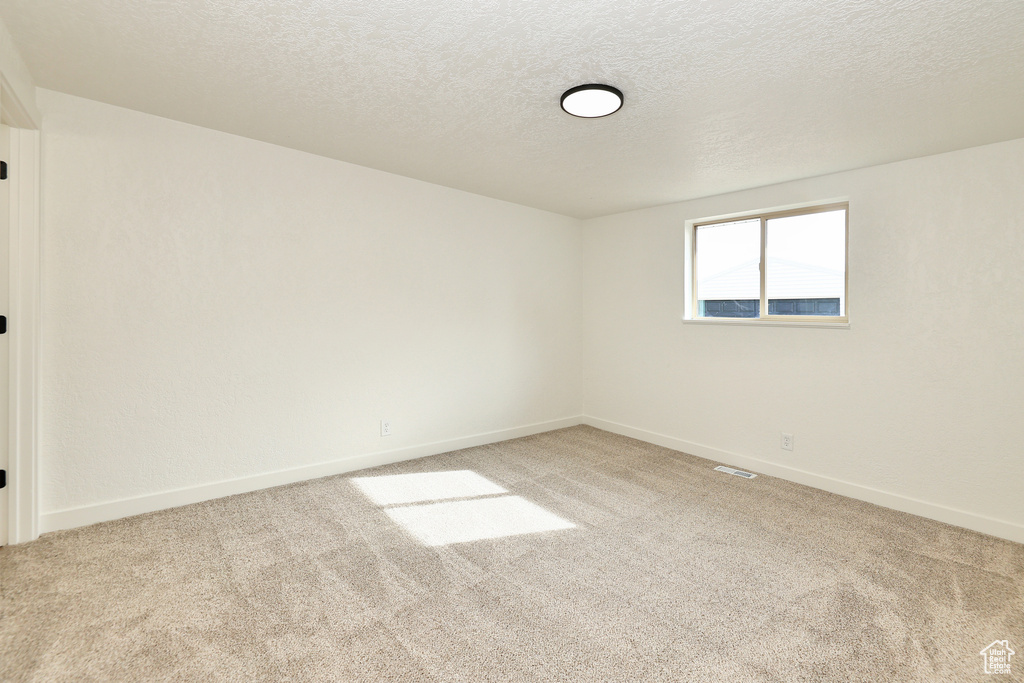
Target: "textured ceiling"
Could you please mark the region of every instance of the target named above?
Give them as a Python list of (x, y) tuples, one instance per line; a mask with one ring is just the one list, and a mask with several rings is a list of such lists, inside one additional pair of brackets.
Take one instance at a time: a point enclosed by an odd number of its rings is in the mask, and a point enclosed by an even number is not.
[[(546, 0), (0, 0), (0, 12), (40, 86), (565, 214), (588, 217), (1024, 136), (1024, 3), (1020, 0)], [(625, 107), (611, 118), (576, 119), (559, 110), (559, 95), (570, 86), (595, 81), (615, 85), (625, 93)]]

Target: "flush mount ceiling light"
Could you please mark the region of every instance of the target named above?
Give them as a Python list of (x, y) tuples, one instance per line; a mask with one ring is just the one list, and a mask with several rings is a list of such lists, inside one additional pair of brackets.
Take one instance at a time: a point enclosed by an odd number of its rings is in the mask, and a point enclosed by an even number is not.
[(619, 110), (623, 103), (623, 96), (621, 91), (611, 86), (600, 84), (586, 84), (571, 88), (561, 95), (561, 107), (568, 113), (574, 116), (585, 118), (597, 118), (607, 116)]

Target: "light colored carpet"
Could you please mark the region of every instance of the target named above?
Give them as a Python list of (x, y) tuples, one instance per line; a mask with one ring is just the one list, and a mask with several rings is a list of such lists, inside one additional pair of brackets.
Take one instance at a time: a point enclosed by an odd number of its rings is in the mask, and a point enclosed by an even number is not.
[[(707, 461), (584, 426), (53, 534), (32, 543), (0, 550), (0, 675), (3, 681), (160, 680), (441, 681), (1024, 681), (1024, 546), (763, 476), (748, 480), (714, 471)], [(1007, 639), (1019, 653), (1012, 676), (984, 676), (980, 651), (995, 639)]]

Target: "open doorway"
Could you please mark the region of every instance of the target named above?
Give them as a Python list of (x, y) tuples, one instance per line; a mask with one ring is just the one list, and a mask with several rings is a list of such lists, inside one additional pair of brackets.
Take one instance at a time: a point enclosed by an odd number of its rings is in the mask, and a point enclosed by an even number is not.
[(9, 190), (10, 130), (7, 125), (0, 124), (0, 316), (4, 316), (0, 321), (0, 487), (0, 546), (7, 545), (9, 538), (10, 504), (9, 487), (7, 474), (9, 467), (9, 374), (10, 366), (9, 343), (6, 331), (6, 319), (9, 309), (10, 260), (9, 251), (10, 194)]
[(5, 473), (5, 486), (0, 489), (0, 545), (26, 542), (39, 537), (39, 519), (37, 425), (40, 268), (39, 227), (39, 118), (33, 107), (27, 109), (4, 74), (0, 72), (0, 160), (6, 162), (6, 178), (0, 181), (0, 313), (4, 318), (0, 323), (5, 331), (0, 337), (0, 467)]

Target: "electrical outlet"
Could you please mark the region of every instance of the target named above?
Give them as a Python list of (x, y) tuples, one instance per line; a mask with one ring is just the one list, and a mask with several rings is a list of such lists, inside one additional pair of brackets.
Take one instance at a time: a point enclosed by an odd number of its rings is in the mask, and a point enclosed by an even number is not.
[(380, 434), (382, 437), (391, 435), (391, 425), (390, 420), (386, 419), (382, 419), (380, 422)]
[(782, 433), (781, 438), (781, 448), (789, 451), (793, 451), (794, 447), (794, 438), (792, 434)]

